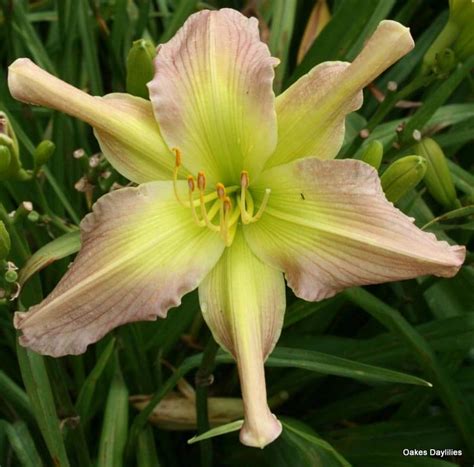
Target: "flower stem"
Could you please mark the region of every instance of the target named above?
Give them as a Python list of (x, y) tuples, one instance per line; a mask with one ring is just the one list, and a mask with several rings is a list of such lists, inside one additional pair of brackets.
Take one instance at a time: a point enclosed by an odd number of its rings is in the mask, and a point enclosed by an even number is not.
[[(209, 430), (210, 426), (208, 416), (208, 386), (212, 383), (213, 379), (212, 372), (215, 366), (215, 358), (219, 347), (211, 335), (205, 348), (200, 366), (195, 376), (196, 394), (196, 409), (198, 433), (201, 434)], [(200, 444), (201, 467), (211, 467), (213, 464), (212, 439), (203, 440)]]

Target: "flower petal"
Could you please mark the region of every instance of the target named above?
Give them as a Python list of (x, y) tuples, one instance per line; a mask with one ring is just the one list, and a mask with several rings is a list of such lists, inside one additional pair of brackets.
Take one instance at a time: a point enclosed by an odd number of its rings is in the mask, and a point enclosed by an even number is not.
[(406, 216), (385, 199), (376, 170), (364, 163), (354, 160), (321, 161), (315, 158), (306, 158), (265, 171), (251, 193), (258, 199), (263, 196), (263, 190), (269, 186), (272, 190), (266, 210), (258, 222), (244, 227), (245, 236), (255, 254), (263, 261), (285, 271), (289, 285), (299, 297), (309, 300), (319, 300), (330, 296), (347, 287), (405, 279), (427, 274), (448, 277), (454, 276), (462, 264), (465, 256), (465, 248), (460, 246), (449, 246), (445, 241), (437, 241), (433, 234), (421, 231), (413, 223), (413, 219)]
[(176, 147), (181, 150), (184, 165), (194, 174), (204, 169), (207, 177), (214, 182), (235, 183), (244, 168), (255, 177), (276, 146), (276, 119), (272, 86), (276, 59), (271, 57), (268, 48), (259, 38), (258, 23), (255, 18), (247, 18), (234, 10), (223, 9), (218, 11), (203, 11), (192, 15), (170, 41), (160, 47), (155, 62), (156, 75), (149, 84), (150, 96), (163, 135), (170, 148)]
[(302, 157), (313, 156), (323, 159), (331, 159), (336, 156), (343, 142), (345, 117), (349, 113), (361, 107), (363, 98), (361, 90), (386, 69), (411, 50), (414, 44), (408, 29), (396, 22), (387, 20), (382, 21), (361, 52), (351, 64), (342, 62), (328, 62), (318, 65), (300, 79), (276, 99), (276, 106), (278, 122), (278, 144), (274, 154), (267, 163), (267, 167), (283, 164)]
[(127, 94), (112, 94), (104, 98), (91, 96), (44, 71), (28, 59), (22, 58), (15, 61), (9, 68), (8, 81), (10, 92), (14, 98), (26, 103), (45, 106), (65, 113), (84, 121), (93, 126), (101, 148), (112, 165), (127, 178), (137, 183), (159, 180), (168, 180), (172, 178), (175, 163), (175, 159), (162, 139), (159, 128), (154, 118), (150, 102)]
[(176, 201), (171, 182), (155, 182), (142, 185), (137, 188), (125, 188), (103, 196), (94, 206), (93, 213), (87, 215), (81, 224), (82, 232), (82, 248), (72, 266), (51, 294), (41, 303), (26, 313), (16, 313), (14, 323), (16, 328), (22, 330), (21, 344), (43, 354), (57, 356), (84, 353), (88, 344), (95, 342), (112, 329), (125, 323), (140, 320), (154, 320), (157, 316), (165, 317), (168, 309), (180, 304), (181, 296), (196, 288), (217, 261), (225, 246), (218, 234), (195, 224), (189, 211)]
[(264, 367), (264, 361), (273, 349), (281, 331), (285, 306), (285, 288), (283, 276), (280, 272), (260, 262), (249, 249), (239, 228), (232, 246), (227, 249), (215, 267), (199, 287), (199, 296), (203, 315), (217, 342), (232, 354), (237, 361), (244, 404), (245, 420), (240, 436), (241, 442), (246, 445), (256, 447), (264, 447), (280, 435), (282, 426), (267, 406)]

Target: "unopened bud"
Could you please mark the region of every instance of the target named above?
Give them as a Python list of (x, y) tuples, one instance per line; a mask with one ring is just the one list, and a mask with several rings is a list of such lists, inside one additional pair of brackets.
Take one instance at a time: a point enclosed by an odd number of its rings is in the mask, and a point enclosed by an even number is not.
[(441, 51), (436, 54), (436, 67), (439, 74), (446, 74), (450, 72), (455, 68), (457, 63), (457, 59), (455, 54), (453, 50), (447, 48)]
[(143, 39), (139, 39), (133, 43), (127, 57), (127, 67), (126, 88), (128, 93), (147, 99), (149, 99), (149, 93), (146, 84), (151, 81), (154, 75), (154, 71), (153, 60), (156, 55), (156, 51), (151, 42)]
[(383, 156), (383, 146), (381, 142), (377, 140), (373, 140), (365, 146), (361, 156), (361, 160), (366, 163), (378, 170), (381, 164)]
[(446, 208), (454, 208), (459, 206), (451, 174), (449, 170), (445, 156), (441, 148), (433, 139), (425, 138), (415, 146), (415, 152), (426, 159), (428, 165), (424, 181), (429, 192), (436, 201)]
[(381, 176), (381, 183), (387, 199), (394, 203), (416, 186), (421, 181), (425, 175), (427, 167), (426, 160), (422, 157), (414, 155), (401, 158), (390, 165)]
[(0, 180), (14, 180), (23, 178), (19, 173), (23, 173), (21, 162), (19, 156), (19, 145), (14, 131), (5, 113), (0, 112), (0, 146), (1, 150), (0, 157), (0, 164), (1, 168), (0, 173)]
[(2, 260), (6, 259), (10, 251), (11, 246), (11, 242), (9, 234), (7, 230), (6, 229), (5, 225), (1, 220), (0, 222), (0, 259)]
[(0, 174), (7, 172), (10, 166), (11, 160), (11, 153), (8, 147), (6, 146), (0, 146)]
[(32, 210), (27, 216), (28, 221), (34, 223), (38, 222), (40, 218), (40, 214), (36, 211)]
[(52, 141), (48, 140), (43, 140), (36, 148), (34, 154), (34, 162), (36, 171), (42, 166), (47, 163), (50, 158), (54, 152), (56, 147)]
[(7, 270), (4, 276), (5, 280), (9, 283), (14, 283), (16, 282), (18, 278), (18, 274), (17, 271), (13, 270)]

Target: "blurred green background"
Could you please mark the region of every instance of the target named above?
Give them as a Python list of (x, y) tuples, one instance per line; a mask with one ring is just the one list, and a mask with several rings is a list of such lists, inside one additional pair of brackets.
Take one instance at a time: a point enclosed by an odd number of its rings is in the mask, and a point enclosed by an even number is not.
[[(136, 0), (0, 0), (0, 124), (0, 255), (0, 466), (52, 466), (244, 466), (427, 466), (473, 465), (474, 459), (474, 273), (472, 252), (457, 277), (449, 280), (430, 277), (349, 291), (319, 303), (305, 303), (288, 292), (288, 306), (282, 338), (266, 366), (271, 407), (284, 421), (283, 437), (262, 451), (240, 446), (236, 432), (191, 445), (186, 441), (217, 421), (205, 411), (215, 397), (240, 397), (236, 367), (224, 353), (218, 352), (200, 315), (196, 292), (186, 296), (180, 309), (171, 311), (166, 321), (130, 324), (113, 332), (81, 356), (56, 359), (40, 356), (19, 346), (12, 323), (13, 312), (39, 302), (60, 280), (78, 247), (78, 224), (96, 199), (114, 187), (128, 183), (98, 154), (99, 148), (88, 126), (64, 115), (18, 103), (10, 97), (7, 86), (7, 67), (15, 58), (26, 57), (71, 84), (98, 95), (117, 91), (139, 93), (146, 74), (146, 64), (140, 74), (129, 52), (133, 42), (142, 38), (154, 45), (169, 40), (190, 14), (200, 9), (230, 7), (259, 18), (262, 37), (280, 60), (275, 85), (277, 94), (318, 63), (328, 60), (352, 60), (382, 18), (395, 19), (410, 27), (416, 42), (415, 49), (365, 90), (364, 108), (348, 117), (346, 140), (338, 157), (356, 157), (376, 165), (384, 152), (380, 170), (386, 194), (398, 207), (440, 238), (472, 247), (474, 224), (474, 83), (473, 78), (474, 4), (467, 0), (452, 1), (450, 27), (457, 28), (456, 40), (442, 32), (449, 18), (449, 2), (421, 0), (248, 1)], [(429, 161), (422, 173), (409, 172), (402, 185), (394, 186), (395, 161), (416, 153)], [(462, 449), (462, 456), (405, 457), (402, 449)], [(227, 400), (221, 424), (232, 419), (235, 401)], [(156, 403), (165, 400), (169, 405), (154, 413), (151, 424), (146, 421)], [(14, 131), (20, 145), (17, 152), (2, 135), (11, 136)], [(429, 149), (426, 153), (416, 143), (430, 137)], [(188, 411), (179, 419), (177, 406)]]

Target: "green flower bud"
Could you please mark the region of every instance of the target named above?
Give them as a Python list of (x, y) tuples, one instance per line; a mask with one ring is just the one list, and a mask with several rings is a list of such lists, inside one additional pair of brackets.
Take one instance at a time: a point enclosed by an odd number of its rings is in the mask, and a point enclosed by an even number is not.
[(1, 220), (0, 222), (0, 260), (5, 260), (8, 255), (10, 251), (11, 246), (11, 242), (9, 234), (3, 222)]
[(6, 282), (10, 283), (14, 283), (17, 281), (18, 277), (18, 273), (14, 270), (7, 270), (4, 276)]
[(374, 140), (367, 144), (363, 151), (361, 156), (361, 160), (375, 168), (377, 170), (379, 169), (383, 156), (383, 146), (381, 142), (377, 140)]
[(381, 176), (381, 183), (387, 199), (394, 203), (416, 186), (424, 177), (427, 169), (427, 163), (424, 158), (416, 155), (412, 155), (401, 158), (390, 165)]
[(448, 22), (426, 53), (423, 59), (423, 72), (426, 73), (436, 68), (437, 56), (442, 53), (448, 48), (452, 49), (454, 56), (460, 60), (464, 60), (474, 53), (474, 2), (471, 0), (449, 0), (450, 13)]
[(52, 141), (48, 140), (43, 140), (36, 148), (34, 153), (34, 157), (35, 171), (36, 171), (42, 166), (47, 163), (49, 159), (55, 150), (56, 146)]
[[(15, 133), (11, 125), (7, 116), (4, 112), (0, 112), (0, 141), (2, 141), (2, 145), (12, 146), (10, 148), (12, 152), (18, 155), (19, 153), (19, 147), (17, 138)], [(7, 143), (3, 143), (3, 138), (9, 138), (4, 140), (9, 142)]]
[(451, 174), (449, 170), (445, 156), (440, 146), (433, 140), (429, 138), (425, 138), (415, 146), (415, 152), (426, 159), (428, 165), (424, 181), (428, 190), (434, 199), (443, 206), (448, 209), (452, 208), (459, 207), (459, 202), (457, 198), (455, 189)]
[(10, 166), (11, 160), (11, 153), (8, 147), (6, 146), (0, 146), (0, 175), (7, 171)]
[(0, 160), (1, 160), (0, 179), (1, 181), (12, 180), (16, 180), (24, 171), (21, 167), (21, 163), (19, 155), (19, 145), (16, 136), (6, 115), (4, 112), (0, 112), (0, 148), (7, 148), (8, 153), (3, 149), (1, 149)]
[(443, 51), (437, 53), (436, 55), (437, 71), (442, 74), (448, 73), (456, 67), (457, 61), (455, 54), (451, 49), (448, 48)]
[(147, 99), (149, 99), (148, 89), (145, 85), (154, 77), (154, 71), (153, 60), (156, 55), (155, 47), (148, 41), (143, 39), (139, 39), (133, 43), (127, 57), (127, 66), (126, 89), (128, 93)]
[(40, 214), (36, 211), (34, 210), (29, 213), (28, 213), (27, 217), (28, 221), (35, 223), (39, 221), (40, 219)]

